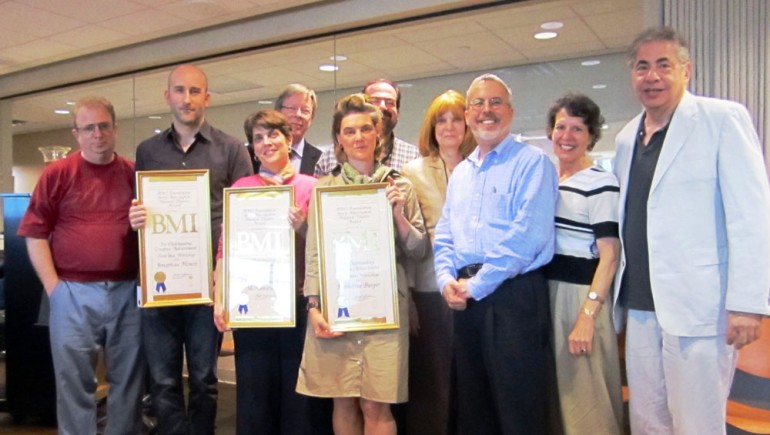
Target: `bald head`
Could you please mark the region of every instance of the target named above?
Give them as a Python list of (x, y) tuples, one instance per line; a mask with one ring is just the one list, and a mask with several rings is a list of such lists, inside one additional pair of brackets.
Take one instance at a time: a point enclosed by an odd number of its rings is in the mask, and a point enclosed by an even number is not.
[(209, 103), (210, 97), (207, 87), (207, 77), (202, 70), (193, 65), (179, 65), (171, 71), (168, 78), (168, 87), (164, 94), (174, 119), (174, 123), (178, 130), (183, 126), (193, 129), (200, 127), (204, 119), (205, 110)]
[(191, 64), (184, 64), (173, 68), (169, 74), (168, 79), (168, 87), (171, 88), (173, 82), (175, 77), (182, 76), (191, 77), (196, 77), (199, 82), (203, 83), (203, 90), (207, 92), (208, 84), (208, 80), (205, 72), (196, 66)]

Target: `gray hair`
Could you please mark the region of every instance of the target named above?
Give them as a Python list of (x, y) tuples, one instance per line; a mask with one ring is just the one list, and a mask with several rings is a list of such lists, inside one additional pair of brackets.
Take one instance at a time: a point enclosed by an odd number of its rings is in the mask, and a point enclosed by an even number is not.
[(485, 73), (475, 78), (471, 83), (466, 93), (466, 108), (471, 102), (469, 97), (471, 89), (485, 81), (492, 81), (497, 83), (501, 85), (505, 90), (507, 94), (508, 98), (508, 103), (512, 108), (513, 104), (512, 92), (509, 87), (501, 78), (494, 74), (490, 73)]
[(311, 119), (315, 117), (317, 106), (317, 99), (315, 91), (301, 84), (295, 83), (293, 84), (289, 84), (277, 98), (274, 105), (274, 109), (279, 111), (282, 109), (284, 101), (291, 96), (297, 94), (302, 95), (311, 101), (312, 110)]
[(635, 61), (640, 47), (646, 43), (660, 41), (671, 42), (677, 45), (677, 58), (682, 63), (690, 62), (690, 56), (689, 45), (682, 35), (672, 28), (667, 26), (660, 26), (647, 29), (635, 38), (628, 53), (628, 58), (629, 66), (633, 67)]

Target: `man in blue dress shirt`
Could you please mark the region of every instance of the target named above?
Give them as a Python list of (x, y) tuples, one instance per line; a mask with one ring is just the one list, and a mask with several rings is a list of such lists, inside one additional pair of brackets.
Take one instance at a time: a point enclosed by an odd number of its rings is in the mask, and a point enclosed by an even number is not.
[(467, 92), (466, 121), (479, 145), (473, 153), (456, 167), (449, 182), (443, 214), (436, 228), (434, 248), (437, 283), (454, 315), (455, 356), (458, 405), (458, 429), (460, 434), (549, 434), (549, 406), (548, 391), (553, 388), (553, 365), (549, 342), (551, 329), (549, 311), (548, 288), (541, 268), (551, 260), (554, 249), (554, 217), (558, 188), (555, 167), (541, 149), (515, 141), (509, 132), (514, 115), (511, 90), (498, 76), (486, 74), (474, 79)]

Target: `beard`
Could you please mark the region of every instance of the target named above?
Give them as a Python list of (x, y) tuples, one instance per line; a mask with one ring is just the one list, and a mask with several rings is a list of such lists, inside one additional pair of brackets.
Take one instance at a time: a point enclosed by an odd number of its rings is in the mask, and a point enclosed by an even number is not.
[[(474, 138), (479, 142), (490, 142), (496, 140), (503, 141), (501, 140), (510, 133), (510, 124), (501, 124), (496, 124), (496, 128), (492, 129), (487, 129), (480, 125), (475, 126), (471, 128)], [(495, 120), (500, 121), (496, 117)]]
[(396, 126), (392, 113), (388, 111), (383, 111), (382, 124), (382, 131), (383, 137), (389, 136)]

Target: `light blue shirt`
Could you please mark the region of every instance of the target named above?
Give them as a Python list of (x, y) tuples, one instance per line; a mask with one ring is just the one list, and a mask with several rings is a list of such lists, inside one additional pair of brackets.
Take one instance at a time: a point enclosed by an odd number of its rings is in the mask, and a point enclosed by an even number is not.
[(517, 142), (509, 135), (480, 161), (478, 148), (455, 168), (448, 184), (446, 202), (435, 232), (434, 252), (437, 284), (441, 290), (455, 277), (457, 269), (476, 263), (484, 264), (479, 273), (468, 281), (469, 292), (474, 299), (479, 300), (491, 294), (505, 280), (536, 269), (550, 262), (554, 252), (555, 242), (554, 217), (558, 194), (558, 179), (555, 168), (543, 151), (536, 147)]

